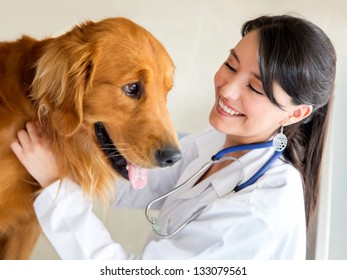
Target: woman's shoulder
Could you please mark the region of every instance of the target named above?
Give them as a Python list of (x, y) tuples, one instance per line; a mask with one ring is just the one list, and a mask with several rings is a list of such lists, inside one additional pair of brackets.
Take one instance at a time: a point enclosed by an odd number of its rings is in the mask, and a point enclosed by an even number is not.
[[(291, 187), (289, 189), (302, 189), (302, 178), (300, 172), (291, 164), (287, 162), (282, 158), (270, 168), (258, 182), (258, 188), (284, 188)], [(296, 186), (292, 187), (289, 186)]]
[(275, 165), (259, 179), (256, 190), (255, 188), (252, 195), (252, 206), (275, 222), (276, 220), (278, 225), (282, 224), (285, 228), (300, 224), (305, 225), (305, 214), (304, 197), (303, 184), (300, 172), (295, 167), (288, 163), (281, 160), (279, 163)]

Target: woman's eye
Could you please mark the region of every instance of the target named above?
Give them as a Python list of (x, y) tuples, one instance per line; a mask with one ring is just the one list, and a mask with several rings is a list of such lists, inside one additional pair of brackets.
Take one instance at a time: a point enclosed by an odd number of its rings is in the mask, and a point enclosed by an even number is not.
[(232, 72), (236, 72), (236, 69), (231, 66), (228, 62), (225, 62), (224, 65), (228, 67)]
[(251, 86), (253, 85), (249, 84), (248, 87), (254, 92), (260, 95), (263, 95), (263, 93), (257, 90), (253, 87)]
[(124, 85), (122, 88), (123, 92), (128, 96), (134, 98), (140, 98), (141, 93), (140, 92), (140, 87), (139, 83), (135, 82), (137, 83), (132, 83)]

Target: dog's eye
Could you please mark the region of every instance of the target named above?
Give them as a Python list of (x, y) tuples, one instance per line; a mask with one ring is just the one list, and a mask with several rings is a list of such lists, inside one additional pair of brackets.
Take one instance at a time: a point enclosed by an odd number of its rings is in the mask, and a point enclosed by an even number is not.
[(139, 83), (131, 83), (123, 86), (122, 89), (127, 96), (134, 98), (140, 98), (140, 87)]

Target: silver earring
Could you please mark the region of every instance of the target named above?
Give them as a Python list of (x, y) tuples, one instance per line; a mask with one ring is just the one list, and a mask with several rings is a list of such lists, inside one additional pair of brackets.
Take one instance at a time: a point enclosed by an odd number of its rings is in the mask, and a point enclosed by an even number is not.
[(283, 133), (283, 126), (281, 126), (281, 128), (280, 132), (275, 135), (273, 139), (273, 146), (276, 151), (280, 152), (284, 150), (286, 148), (287, 144), (287, 138)]

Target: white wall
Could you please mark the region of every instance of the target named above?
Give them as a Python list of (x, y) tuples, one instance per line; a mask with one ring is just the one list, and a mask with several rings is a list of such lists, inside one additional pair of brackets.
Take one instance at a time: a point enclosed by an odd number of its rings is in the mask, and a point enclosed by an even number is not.
[[(347, 204), (343, 202), (347, 197), (347, 174), (343, 160), (347, 155), (343, 145), (347, 136), (344, 122), (347, 118), (347, 99), (344, 91), (347, 87), (346, 75), (347, 59), (346, 53), (347, 47), (347, 18), (345, 14), (347, 2), (343, 0), (294, 0), (283, 2), (276, 0), (177, 0), (173, 1), (155, 0), (96, 0), (62, 0), (58, 1), (42, 0), (0, 0), (0, 40), (11, 40), (25, 34), (40, 38), (65, 32), (74, 24), (87, 19), (98, 20), (106, 17), (123, 16), (131, 19), (147, 28), (166, 46), (176, 65), (175, 85), (169, 98), (169, 109), (175, 125), (179, 131), (192, 133), (208, 128), (208, 115), (212, 104), (214, 92), (213, 85), (213, 75), (227, 55), (229, 50), (240, 38), (239, 30), (243, 22), (261, 14), (271, 14), (295, 12), (318, 24), (333, 39), (338, 55), (338, 75), (336, 85), (336, 101), (329, 148), (326, 155), (326, 165), (324, 169), (320, 217), (317, 253), (318, 258), (347, 259), (347, 247), (345, 243), (347, 234)], [(141, 212), (134, 211), (123, 213), (118, 211), (107, 224), (117, 224), (110, 228), (115, 239), (121, 241), (126, 248), (135, 252), (139, 250), (145, 234), (137, 241), (138, 235), (127, 241), (124, 237), (138, 231), (137, 224), (141, 222), (141, 227), (145, 228), (144, 232), (148, 231)], [(45, 249), (49, 247), (42, 238), (32, 258), (54, 258), (57, 256), (50, 250)], [(139, 222), (133, 223), (134, 218)]]

